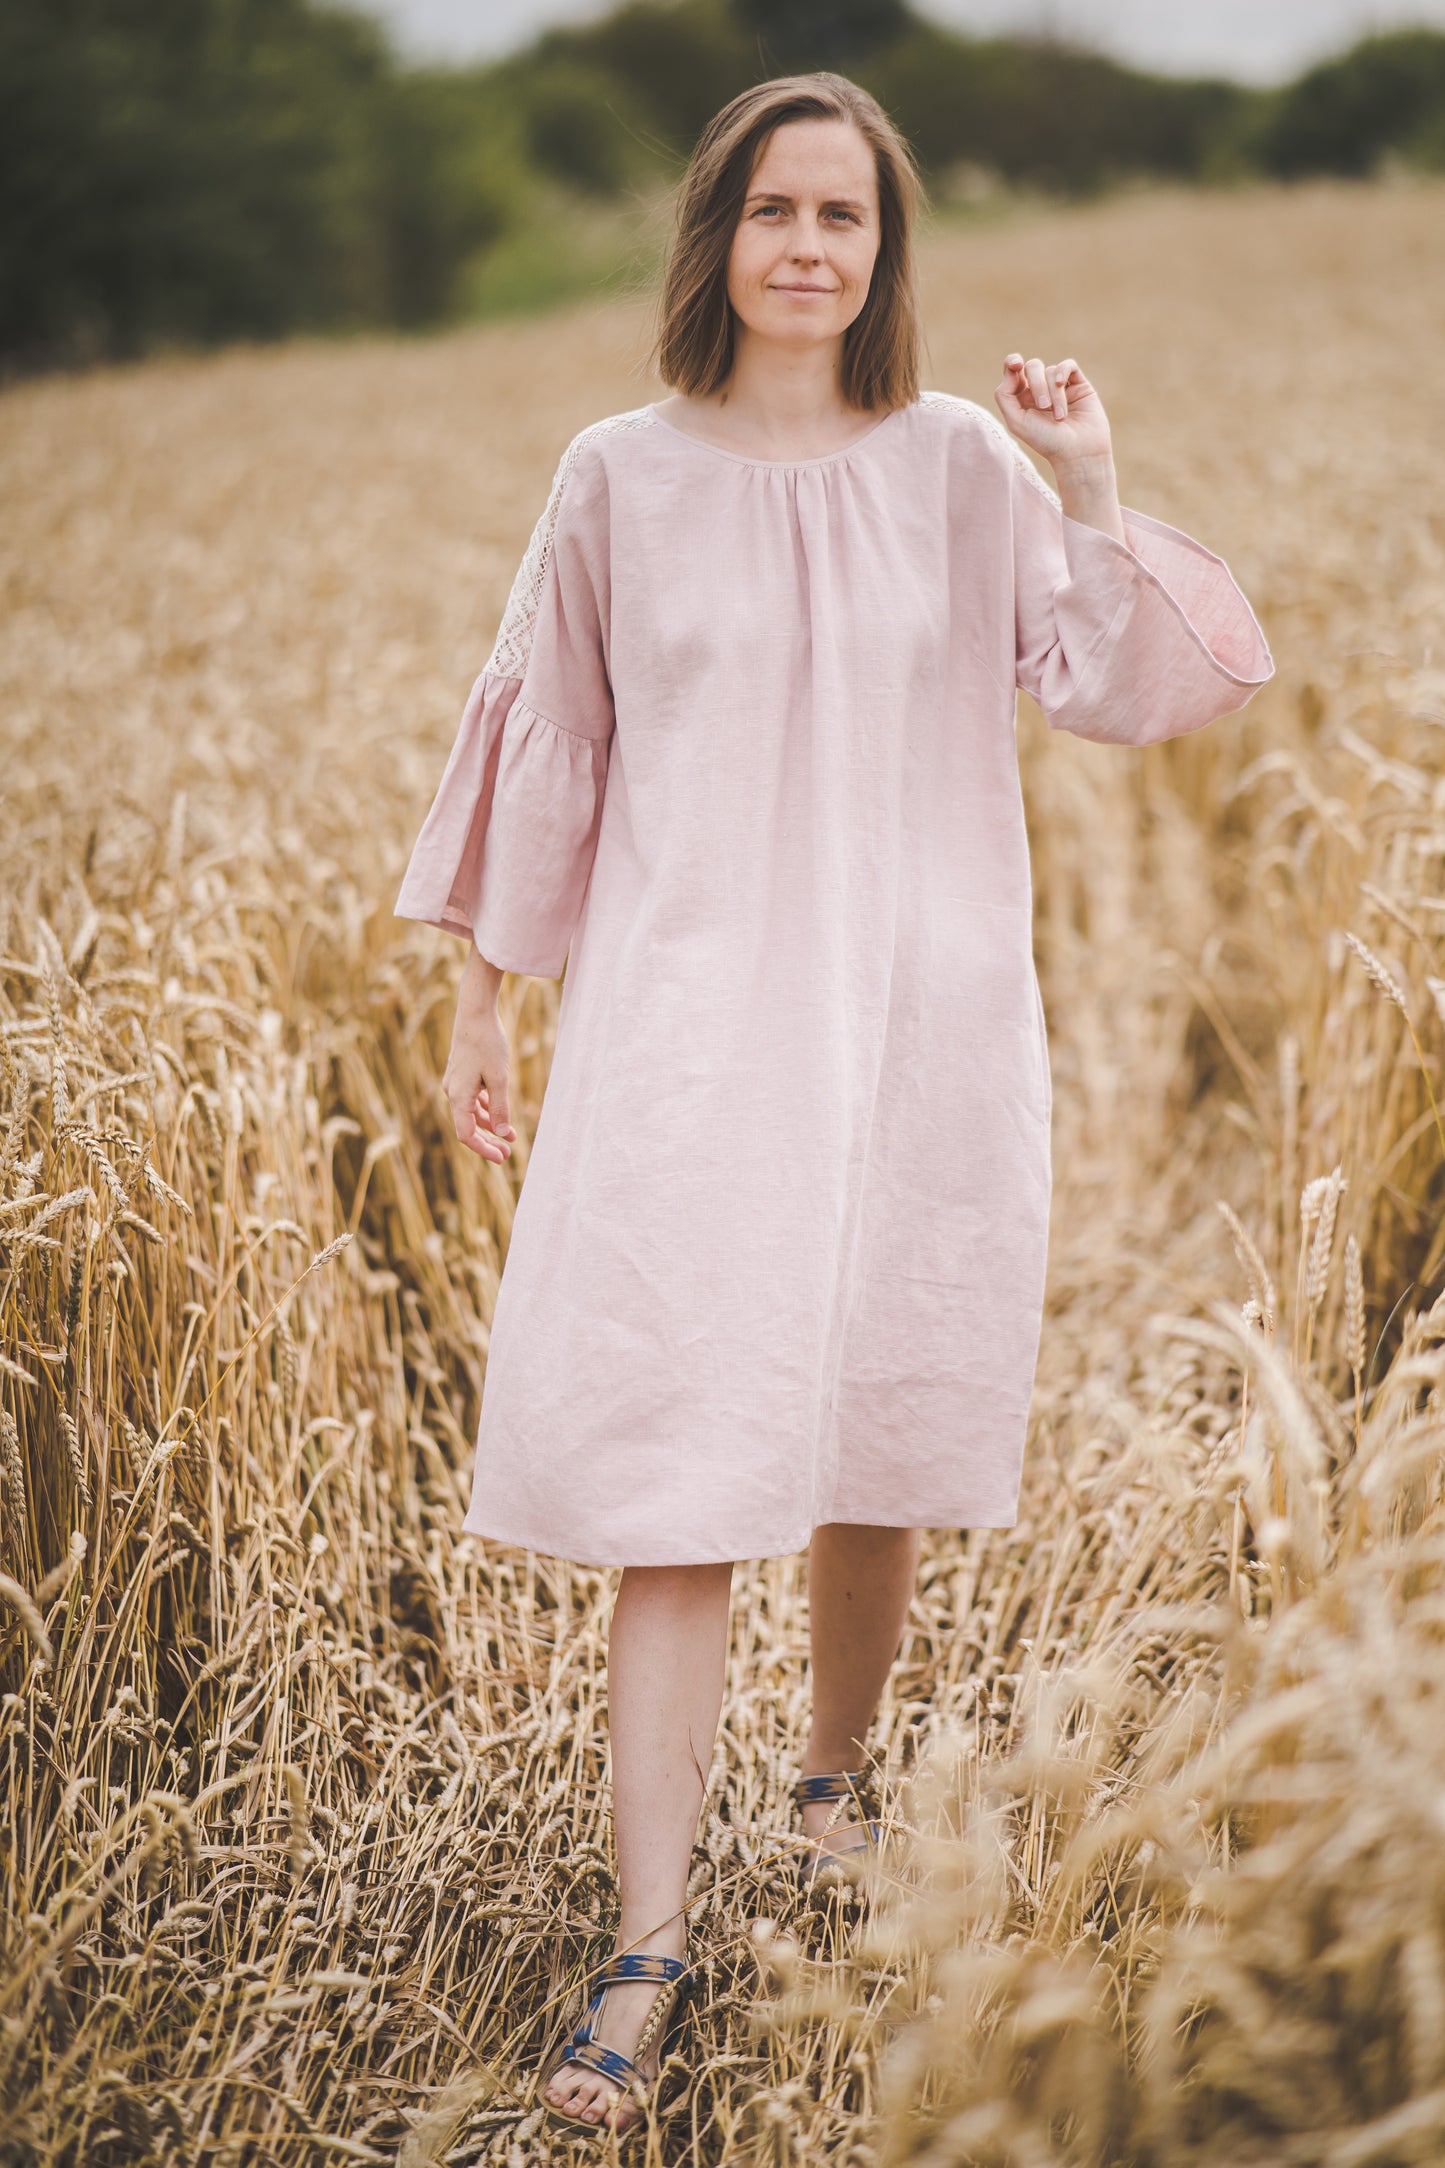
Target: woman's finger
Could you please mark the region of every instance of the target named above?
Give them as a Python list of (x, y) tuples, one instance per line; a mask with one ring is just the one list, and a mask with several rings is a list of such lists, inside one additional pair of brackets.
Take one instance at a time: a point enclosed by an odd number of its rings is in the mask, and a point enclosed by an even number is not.
[(1077, 363), (1070, 358), (1055, 365), (1051, 372), (1053, 395), (1053, 409), (1056, 419), (1067, 419), (1069, 408), (1068, 388), (1072, 379), (1077, 373)]
[(1023, 372), (1025, 367), (1023, 355), (1011, 352), (1004, 360), (1005, 375), (999, 389), (1002, 398), (1016, 404), (1024, 384)]
[(1042, 411), (1052, 411), (1052, 397), (1045, 365), (1040, 357), (1031, 357), (1026, 364), (1026, 374), (1029, 390), (1036, 407)]
[(451, 1110), (455, 1135), (461, 1144), (478, 1155), (498, 1163), (504, 1162), (509, 1155), (509, 1147), (493, 1135), (490, 1113), (480, 1106), (480, 1091), (444, 1083), (443, 1087)]
[(507, 1076), (504, 1072), (494, 1080), (494, 1089), (489, 1104), (491, 1125), (500, 1137), (511, 1139), (516, 1133), (510, 1123), (509, 1096), (509, 1084)]
[(494, 1137), (487, 1129), (474, 1125), (470, 1136), (458, 1132), (459, 1141), (478, 1156), (497, 1164), (504, 1164), (510, 1155), (510, 1148)]
[(1006, 357), (1004, 377), (994, 389), (995, 402), (1009, 431), (1018, 438), (1028, 434), (1028, 416), (1034, 408), (1025, 373), (1026, 365), (1022, 355), (1014, 353)]
[(486, 1103), (479, 1097), (476, 1106), (476, 1119), (479, 1127), (506, 1139), (511, 1139), (515, 1133), (509, 1126), (503, 1126)]

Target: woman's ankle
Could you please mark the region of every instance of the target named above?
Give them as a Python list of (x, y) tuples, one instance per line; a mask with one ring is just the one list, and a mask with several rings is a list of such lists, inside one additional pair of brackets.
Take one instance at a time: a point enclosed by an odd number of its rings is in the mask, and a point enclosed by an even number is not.
[(664, 1919), (661, 1924), (647, 1925), (648, 1919), (657, 1920), (655, 1912), (638, 1919), (624, 1912), (619, 1925), (616, 1942), (617, 1953), (681, 1958), (686, 1954), (686, 1920), (680, 1916)]
[(805, 1776), (838, 1773), (856, 1773), (867, 1767), (867, 1750), (854, 1739), (843, 1742), (810, 1736), (803, 1752), (801, 1772)]

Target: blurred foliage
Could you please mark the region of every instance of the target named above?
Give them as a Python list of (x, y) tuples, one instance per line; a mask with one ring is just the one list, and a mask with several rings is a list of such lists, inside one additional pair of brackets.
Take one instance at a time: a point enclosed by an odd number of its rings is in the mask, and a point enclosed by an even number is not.
[(5, 0), (0, 12), (0, 364), (13, 368), (136, 354), (154, 346), (383, 324), (413, 328), (481, 309), (524, 307), (651, 270), (659, 257), (656, 214), (706, 120), (740, 88), (774, 73), (822, 66), (843, 69), (876, 93), (911, 142), (933, 193), (947, 201), (959, 171), (988, 186), (1086, 195), (1138, 176), (1203, 181), (1374, 172), (1383, 160), (1445, 170), (1445, 35), (1424, 30), (1373, 36), (1275, 92), (1209, 79), (1159, 78), (1055, 40), (961, 37), (914, 15), (903, 0), (631, 0), (594, 24), (551, 30), (493, 67), (406, 68), (367, 18), (310, 0)]
[(458, 262), (504, 229), (505, 197), (476, 141), (464, 84), (443, 72), (398, 71), (378, 30), (357, 16), (319, 11), (302, 0), (8, 0), (0, 14), (0, 350), (18, 359), (128, 354), (161, 340), (206, 341), (333, 325), (427, 322), (448, 306)]
[(903, 0), (733, 0), (733, 16), (751, 37), (768, 74), (815, 68), (849, 69), (868, 59), (912, 28), (913, 16)]
[(671, 233), (670, 205), (665, 195), (644, 196), (637, 202), (630, 193), (619, 200), (575, 191), (544, 176), (537, 180), (513, 224), (499, 241), (477, 255), (464, 274), (459, 297), (460, 313), (470, 317), (529, 314), (583, 294), (650, 289), (661, 274)]
[[(710, 117), (738, 91), (776, 71), (759, 60), (755, 44), (726, 0), (629, 0), (602, 20), (580, 28), (557, 28), (543, 34), (531, 49), (500, 64), (525, 99), (531, 83), (562, 59), (592, 69), (607, 82), (608, 107), (620, 128), (636, 126), (638, 146), (673, 174), (680, 168)], [(622, 100), (633, 121), (622, 121)]]
[(909, 139), (924, 171), (933, 173), (963, 158), (1013, 183), (1075, 194), (1093, 193), (1128, 175), (1144, 173), (1176, 178), (1202, 178), (1219, 163), (1217, 152), (1258, 94), (1228, 82), (1155, 77), (1131, 70), (1103, 56), (1062, 45), (1003, 39), (964, 41), (935, 26), (919, 24), (860, 74)]
[(1288, 178), (1322, 172), (1363, 178), (1390, 154), (1409, 164), (1445, 171), (1445, 35), (1425, 29), (1373, 36), (1339, 58), (1314, 67), (1270, 101), (1253, 149), (1258, 163), (1266, 171)]

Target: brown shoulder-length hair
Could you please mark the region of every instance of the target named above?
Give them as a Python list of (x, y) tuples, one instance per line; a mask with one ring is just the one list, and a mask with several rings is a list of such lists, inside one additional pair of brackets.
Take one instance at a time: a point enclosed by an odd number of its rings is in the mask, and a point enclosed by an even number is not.
[(910, 405), (918, 396), (919, 332), (913, 225), (922, 192), (918, 173), (904, 139), (876, 100), (852, 80), (829, 70), (774, 78), (746, 89), (720, 110), (703, 130), (681, 183), (677, 206), (677, 235), (663, 284), (652, 359), (664, 383), (688, 396), (706, 396), (723, 385), (733, 368), (736, 319), (727, 294), (727, 263), (752, 174), (767, 138), (783, 123), (802, 118), (841, 118), (857, 127), (873, 151), (879, 200), (880, 244), (865, 305), (844, 334), (842, 390), (847, 401), (864, 410)]

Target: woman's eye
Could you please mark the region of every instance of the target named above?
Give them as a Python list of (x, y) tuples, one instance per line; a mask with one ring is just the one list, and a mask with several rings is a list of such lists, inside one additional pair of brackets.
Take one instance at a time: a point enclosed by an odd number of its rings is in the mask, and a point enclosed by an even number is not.
[[(843, 209), (839, 208), (827, 211), (824, 215), (847, 223), (858, 223), (857, 215)], [(783, 207), (775, 204), (765, 204), (757, 207), (752, 215), (756, 217), (765, 217), (774, 212), (781, 214)]]

